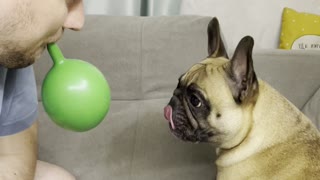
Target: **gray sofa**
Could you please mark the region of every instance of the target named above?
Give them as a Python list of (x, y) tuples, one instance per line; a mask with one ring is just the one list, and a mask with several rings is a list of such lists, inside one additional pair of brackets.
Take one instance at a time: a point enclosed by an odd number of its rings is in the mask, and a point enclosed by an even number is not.
[[(70, 171), (80, 180), (195, 180), (212, 180), (215, 175), (214, 161), (215, 157), (214, 147), (208, 144), (194, 144), (182, 142), (174, 137), (169, 131), (168, 124), (163, 117), (163, 108), (167, 103), (177, 83), (178, 77), (192, 65), (207, 57), (207, 40), (206, 29), (211, 17), (189, 16), (159, 17), (119, 17), (97, 16), (87, 16), (85, 28), (80, 32), (66, 32), (62, 40), (58, 43), (66, 57), (86, 60), (97, 66), (104, 74), (111, 87), (112, 99), (110, 111), (104, 121), (97, 127), (87, 132), (78, 133), (65, 130), (55, 125), (48, 117), (43, 109), (39, 95), (39, 119), (40, 123), (39, 142), (39, 159), (59, 165)], [(300, 51), (262, 50), (254, 49), (254, 63), (258, 76), (271, 84), (303, 111), (319, 126), (320, 122), (320, 52), (312, 51)], [(52, 64), (46, 52), (34, 66), (38, 88), (40, 94), (42, 80)]]

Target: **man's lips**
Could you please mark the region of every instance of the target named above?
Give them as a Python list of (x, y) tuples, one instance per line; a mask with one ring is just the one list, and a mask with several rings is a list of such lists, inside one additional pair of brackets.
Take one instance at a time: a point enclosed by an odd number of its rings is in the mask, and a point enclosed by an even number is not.
[(165, 119), (169, 121), (170, 124), (172, 129), (173, 129), (174, 131), (175, 127), (172, 116), (172, 107), (169, 105), (167, 105), (164, 109), (164, 115)]
[(56, 33), (49, 38), (48, 39), (46, 42), (46, 44), (53, 43), (54, 43), (61, 39), (62, 36), (64, 32), (64, 28), (60, 28)]

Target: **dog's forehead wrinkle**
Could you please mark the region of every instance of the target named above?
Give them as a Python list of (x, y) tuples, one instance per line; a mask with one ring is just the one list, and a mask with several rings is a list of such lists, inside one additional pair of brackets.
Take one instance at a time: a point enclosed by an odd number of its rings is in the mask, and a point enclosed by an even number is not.
[(205, 59), (200, 62), (195, 64), (181, 77), (181, 81), (188, 82), (190, 83), (190, 81), (195, 82), (199, 79), (204, 79), (198, 77), (211, 75), (212, 73), (223, 66), (225, 66), (225, 64), (229, 62), (226, 58), (220, 57), (217, 58), (209, 58)]

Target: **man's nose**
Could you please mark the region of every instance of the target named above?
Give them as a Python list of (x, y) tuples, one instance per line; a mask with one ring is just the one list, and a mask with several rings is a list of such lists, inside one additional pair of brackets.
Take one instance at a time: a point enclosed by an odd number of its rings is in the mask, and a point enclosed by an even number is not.
[(84, 24), (84, 14), (83, 1), (81, 0), (75, 0), (70, 4), (68, 6), (68, 14), (63, 26), (65, 28), (77, 31), (81, 30)]

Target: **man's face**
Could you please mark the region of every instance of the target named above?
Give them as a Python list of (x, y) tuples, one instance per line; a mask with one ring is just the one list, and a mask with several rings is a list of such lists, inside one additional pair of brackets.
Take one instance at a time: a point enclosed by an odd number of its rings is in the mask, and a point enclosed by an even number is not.
[(22, 68), (34, 63), (35, 59), (39, 57), (48, 43), (55, 42), (61, 37), (64, 28), (68, 28), (74, 30), (79, 30), (82, 28), (84, 21), (83, 8), (83, 4), (82, 0), (0, 0), (0, 65), (9, 68)]

